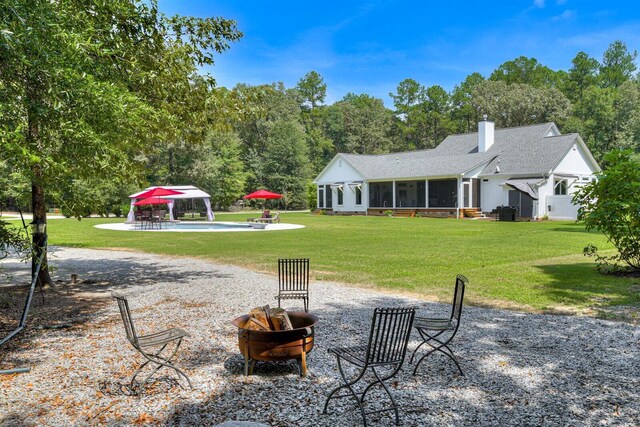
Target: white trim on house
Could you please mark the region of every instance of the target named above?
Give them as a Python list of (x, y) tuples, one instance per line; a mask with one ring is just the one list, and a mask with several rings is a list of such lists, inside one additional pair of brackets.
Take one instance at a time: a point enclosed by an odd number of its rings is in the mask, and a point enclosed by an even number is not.
[[(554, 123), (496, 130), (483, 136), (496, 140), (487, 144), (485, 153), (477, 153), (479, 137), (474, 134), (449, 135), (436, 149), (377, 155), (336, 154), (314, 181), (318, 186), (317, 196), (327, 198), (328, 188), (331, 192), (332, 204), (323, 208), (339, 211), (368, 213), (370, 209), (379, 211), (391, 209), (415, 209), (453, 211), (461, 217), (461, 210), (477, 205), (483, 212), (489, 212), (502, 205), (508, 205), (511, 198), (519, 203), (523, 214), (530, 212), (532, 217), (575, 218), (576, 209), (570, 200), (577, 188), (592, 180), (601, 169), (578, 134), (562, 135)], [(455, 180), (455, 184), (444, 185), (440, 189), (439, 202), (455, 199), (455, 206), (433, 208), (429, 188), (434, 180)], [(561, 176), (566, 179), (567, 195), (554, 195), (554, 179)], [(526, 187), (509, 186), (504, 183), (511, 180), (534, 179), (538, 181)], [(356, 188), (361, 190), (362, 204), (355, 204)], [(339, 191), (343, 199), (342, 205), (337, 205)], [(380, 206), (368, 206), (374, 198)], [(373, 195), (372, 184), (386, 183), (377, 186)], [(347, 185), (351, 191), (345, 191)]]

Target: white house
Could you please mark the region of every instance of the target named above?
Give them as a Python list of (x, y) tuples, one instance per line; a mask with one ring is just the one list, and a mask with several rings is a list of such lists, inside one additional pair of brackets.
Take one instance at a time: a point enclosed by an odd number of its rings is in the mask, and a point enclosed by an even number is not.
[(378, 155), (337, 154), (316, 178), (318, 208), (340, 212), (349, 212), (378, 215), (390, 209), (399, 214), (420, 214), (435, 216), (477, 216), (482, 212), (491, 212), (499, 206), (511, 206), (517, 208), (518, 216), (558, 219), (576, 219), (578, 206), (572, 204), (572, 195), (581, 186), (593, 179), (600, 168), (578, 133), (562, 135), (554, 123), (550, 123), (494, 130), (494, 123), (485, 118), (478, 125), (478, 133), (451, 135), (434, 149)]

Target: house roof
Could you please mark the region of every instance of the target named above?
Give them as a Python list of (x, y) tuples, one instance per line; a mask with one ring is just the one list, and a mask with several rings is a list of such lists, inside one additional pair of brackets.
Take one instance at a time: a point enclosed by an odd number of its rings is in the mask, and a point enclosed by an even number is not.
[(485, 153), (478, 153), (478, 133), (450, 135), (436, 149), (376, 155), (338, 154), (349, 163), (367, 180), (451, 176), (461, 175), (473, 169), (482, 167), (479, 176), (534, 176), (547, 174), (554, 169), (574, 144), (581, 141), (577, 133), (561, 135), (553, 122), (535, 125), (501, 129), (496, 129), (494, 133), (494, 142)]
[[(566, 135), (548, 136), (549, 132), (556, 133), (557, 129), (553, 123), (546, 123), (542, 124), (495, 130), (493, 145), (486, 152), (493, 153), (497, 156), (483, 169), (480, 175), (529, 175), (549, 173), (564, 156), (576, 141), (579, 135), (575, 133)], [(454, 154), (452, 153), (466, 154), (477, 153), (478, 132), (448, 136), (434, 151), (444, 154)]]
[(491, 153), (477, 153), (466, 155), (439, 155), (433, 149), (417, 151), (379, 155), (342, 154), (342, 157), (368, 180), (376, 180), (396, 178), (416, 178), (430, 176), (455, 176), (488, 163), (496, 156)]

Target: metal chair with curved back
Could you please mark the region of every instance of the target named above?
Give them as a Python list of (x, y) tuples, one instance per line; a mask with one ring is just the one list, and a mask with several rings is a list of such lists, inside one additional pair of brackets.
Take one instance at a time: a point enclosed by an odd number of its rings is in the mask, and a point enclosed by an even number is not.
[(418, 360), (412, 374), (416, 375), (418, 368), (423, 360), (434, 352), (439, 352), (450, 358), (455, 364), (461, 375), (464, 375), (459, 363), (449, 345), (457, 333), (460, 324), (465, 288), (468, 283), (468, 279), (462, 275), (457, 275), (451, 314), (449, 318), (438, 318), (416, 317), (413, 327), (417, 330), (421, 337), (422, 341), (414, 351), (410, 359), (410, 363), (413, 363), (414, 358), (419, 348), (426, 344), (432, 348)]
[[(415, 314), (415, 308), (376, 308), (373, 315), (368, 344), (364, 346), (341, 348), (332, 348), (328, 351), (336, 355), (338, 368), (344, 384), (333, 390), (327, 398), (322, 412), (326, 414), (330, 400), (347, 397), (354, 397), (362, 415), (365, 427), (367, 423), (366, 415), (394, 410), (395, 414), (396, 425), (400, 423), (398, 407), (385, 381), (395, 376), (401, 368), (404, 361)], [(364, 403), (365, 397), (368, 391), (379, 383), (391, 401), (391, 406), (377, 410), (365, 412)], [(356, 393), (354, 386), (363, 379), (365, 373), (370, 370), (376, 379), (367, 385), (361, 393)], [(347, 378), (342, 365), (343, 360), (361, 369), (359, 373), (351, 379)], [(389, 371), (382, 373), (377, 370), (381, 368), (391, 368)], [(342, 394), (336, 395), (337, 392), (345, 388), (349, 391)]]
[[(131, 343), (133, 347), (147, 359), (141, 366), (137, 368), (130, 382), (130, 388), (133, 389), (136, 378), (143, 368), (150, 363), (156, 365), (153, 370), (140, 385), (140, 390), (144, 392), (144, 387), (151, 377), (163, 367), (167, 367), (175, 370), (177, 374), (185, 379), (191, 388), (193, 388), (192, 384), (188, 376), (180, 369), (171, 363), (172, 359), (176, 354), (184, 337), (190, 336), (184, 330), (177, 328), (173, 328), (159, 332), (140, 336), (137, 334), (130, 311), (127, 297), (119, 293), (114, 292), (112, 295), (117, 301), (124, 325), (127, 339)], [(171, 342), (176, 344), (172, 352), (168, 357), (161, 354)]]

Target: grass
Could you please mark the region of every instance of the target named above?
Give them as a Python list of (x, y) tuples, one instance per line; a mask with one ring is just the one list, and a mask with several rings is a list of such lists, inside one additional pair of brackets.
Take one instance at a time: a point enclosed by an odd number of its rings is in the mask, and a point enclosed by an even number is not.
[[(604, 250), (614, 250), (602, 234), (585, 231), (581, 225), (570, 222), (498, 222), (418, 218), (358, 217), (315, 216), (306, 213), (283, 213), (282, 221), (306, 225), (304, 229), (275, 232), (231, 233), (156, 233), (111, 231), (94, 228), (99, 223), (124, 221), (119, 219), (50, 220), (49, 224), (50, 244), (75, 247), (128, 249), (167, 255), (197, 257), (273, 273), (279, 257), (309, 257), (312, 261), (312, 272), (315, 279), (337, 281), (386, 289), (395, 293), (406, 292), (435, 300), (450, 301), (455, 274), (463, 273), (471, 280), (466, 300), (476, 305), (513, 308), (535, 311), (597, 312), (601, 308), (619, 305), (640, 305), (639, 279), (598, 275), (591, 259), (582, 256), (582, 248), (589, 242)], [(227, 221), (245, 221), (247, 214), (218, 215), (217, 219)]]

